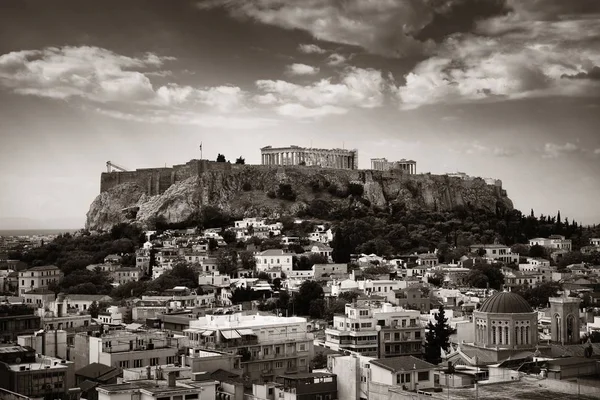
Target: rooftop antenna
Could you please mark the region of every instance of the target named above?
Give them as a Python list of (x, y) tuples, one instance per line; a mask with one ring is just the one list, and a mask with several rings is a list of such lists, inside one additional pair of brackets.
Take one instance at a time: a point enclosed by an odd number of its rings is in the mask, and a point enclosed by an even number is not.
[(200, 153), (201, 155), (200, 159), (202, 159), (202, 155), (203, 147), (202, 141), (199, 146)]

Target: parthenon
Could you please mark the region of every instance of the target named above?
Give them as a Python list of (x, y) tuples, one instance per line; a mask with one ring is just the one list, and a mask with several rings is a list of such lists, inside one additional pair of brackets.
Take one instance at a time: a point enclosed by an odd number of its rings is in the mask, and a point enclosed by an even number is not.
[(261, 159), (263, 165), (295, 165), (318, 166), (326, 168), (345, 169), (358, 169), (358, 150), (305, 148), (293, 145), (288, 147), (276, 148), (269, 146), (261, 148)]

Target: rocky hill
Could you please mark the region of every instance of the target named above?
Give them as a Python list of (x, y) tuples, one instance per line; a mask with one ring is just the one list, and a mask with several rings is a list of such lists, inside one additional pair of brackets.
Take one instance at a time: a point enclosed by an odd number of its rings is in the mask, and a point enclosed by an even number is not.
[[(406, 208), (422, 208), (434, 210), (448, 210), (460, 205), (493, 211), (499, 209), (512, 209), (512, 203), (500, 185), (489, 185), (482, 179), (464, 180), (456, 178), (426, 174), (420, 175), (404, 175), (399, 172), (387, 172), (364, 170), (338, 170), (313, 167), (277, 167), (244, 165), (224, 170), (207, 170), (167, 185), (167, 189), (158, 194), (149, 191), (150, 184), (146, 185), (138, 181), (115, 184), (103, 191), (93, 202), (87, 215), (87, 228), (91, 230), (107, 230), (119, 222), (134, 222), (144, 226), (157, 217), (163, 218), (167, 223), (182, 223), (197, 215), (204, 206), (215, 206), (234, 216), (254, 216), (277, 217), (285, 215), (294, 215), (306, 208), (316, 199), (323, 199), (332, 204), (348, 204), (348, 189), (358, 185), (364, 188), (359, 196), (360, 204), (367, 207), (387, 208), (392, 203), (403, 203)], [(278, 196), (282, 186), (293, 192), (293, 196)]]

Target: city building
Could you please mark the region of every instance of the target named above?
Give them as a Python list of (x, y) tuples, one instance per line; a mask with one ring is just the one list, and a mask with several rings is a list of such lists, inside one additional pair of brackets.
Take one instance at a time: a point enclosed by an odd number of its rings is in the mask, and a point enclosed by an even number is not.
[(30, 268), (24, 271), (19, 271), (19, 294), (22, 295), (26, 292), (36, 289), (47, 288), (52, 283), (56, 283), (62, 279), (63, 274), (58, 267), (50, 265), (51, 266), (39, 266)]
[(25, 347), (29, 347), (35, 350), (36, 353), (41, 355), (63, 359), (68, 359), (67, 348), (67, 332), (64, 330), (51, 330), (53, 331), (40, 330), (31, 335), (22, 335), (18, 336), (17, 341), (18, 345)]
[(378, 384), (384, 387), (390, 387), (399, 386), (408, 391), (414, 391), (432, 388), (435, 386), (434, 381), (434, 373), (437, 366), (412, 356), (397, 357), (382, 359), (377, 359), (370, 361), (370, 374), (372, 386)]
[(77, 294), (66, 294), (65, 297), (65, 301), (68, 309), (74, 309), (78, 311), (87, 311), (94, 301), (98, 306), (101, 303), (109, 303), (113, 301), (111, 297), (107, 295)]
[(371, 169), (380, 171), (399, 170), (406, 174), (416, 174), (416, 161), (403, 159), (399, 161), (389, 161), (385, 158), (371, 158)]
[(275, 376), (295, 372), (309, 372), (309, 363), (313, 356), (313, 335), (307, 331), (307, 319), (298, 317), (280, 317), (269, 315), (244, 315), (240, 313), (226, 315), (207, 315), (196, 320), (190, 321), (190, 328), (184, 332), (188, 338), (191, 346), (211, 350), (216, 350), (241, 355), (241, 363), (244, 374), (249, 380), (264, 381), (272, 380)]
[(354, 353), (351, 355), (344, 355), (336, 354), (328, 355), (327, 370), (341, 378), (337, 380), (338, 394), (338, 399), (359, 400), (366, 400), (374, 397), (369, 397), (369, 390), (371, 378), (371, 362), (376, 358), (363, 356)]
[(38, 288), (26, 292), (21, 295), (25, 299), (25, 303), (29, 305), (36, 306), (39, 308), (45, 307), (50, 303), (54, 301), (57, 295), (52, 291), (46, 288)]
[(120, 285), (131, 282), (137, 281), (141, 278), (142, 274), (141, 270), (136, 267), (119, 267), (112, 272), (111, 276), (113, 279), (113, 284)]
[(317, 372), (315, 373), (302, 373), (277, 376), (274, 382), (263, 384), (253, 384), (253, 388), (252, 397), (248, 400), (271, 400), (275, 399), (296, 400), (338, 400), (337, 381), (337, 375), (329, 373)]
[(457, 324), (457, 339), (461, 344), (461, 351), (469, 357), (476, 356), (482, 364), (490, 364), (500, 362), (525, 352), (532, 352), (538, 344), (538, 313), (534, 311), (524, 298), (513, 292), (499, 292), (486, 299), (477, 310), (473, 311), (473, 320), (469, 323)]
[(210, 378), (210, 375), (201, 373), (194, 374), (193, 379), (177, 379), (176, 371), (164, 371), (160, 370), (155, 372), (155, 377), (137, 380), (125, 381), (121, 383), (100, 386), (96, 389), (98, 393), (98, 400), (172, 400), (216, 400), (216, 381)]
[(424, 329), (419, 322), (420, 311), (408, 310), (385, 303), (378, 306), (377, 302), (365, 301), (358, 301), (352, 304), (346, 304), (345, 315), (335, 315), (332, 327), (325, 330), (325, 347), (338, 351), (345, 350), (355, 352), (362, 355), (384, 358), (405, 355), (412, 355), (421, 356), (423, 343), (425, 335)]
[(282, 272), (287, 273), (292, 270), (293, 266), (293, 259), (294, 253), (287, 253), (280, 249), (269, 249), (256, 254), (254, 255), (256, 262), (256, 272), (265, 272), (272, 269), (276, 267), (280, 268)]
[(431, 253), (426, 253), (422, 254), (418, 255), (417, 263), (419, 266), (432, 267), (438, 265), (439, 261), (437, 254)]
[(261, 148), (261, 159), (263, 165), (285, 165), (290, 166), (294, 165), (317, 166), (325, 168), (345, 169), (349, 169), (353, 170), (358, 169), (358, 150), (305, 148), (293, 145), (289, 147), (275, 148), (268, 146)]
[(565, 236), (559, 235), (552, 235), (547, 238), (535, 238), (529, 240), (529, 245), (532, 246), (536, 245), (544, 247), (551, 250), (557, 250), (572, 251), (572, 242), (570, 239), (566, 239)]
[(492, 260), (496, 261), (500, 261), (506, 263), (511, 263), (518, 264), (520, 256), (516, 253), (512, 253), (511, 249), (509, 246), (498, 244), (478, 244), (470, 246), (470, 251), (474, 253), (481, 253), (485, 257)]
[(187, 339), (183, 336), (158, 330), (138, 331), (116, 330), (103, 333), (82, 332), (77, 334), (75, 338), (75, 347), (83, 350), (88, 349), (87, 354), (79, 354), (78, 366), (82, 363), (81, 367), (94, 362), (118, 368), (135, 368), (168, 364), (173, 364), (178, 361), (179, 355), (187, 345)]
[(418, 310), (423, 313), (428, 313), (431, 309), (431, 296), (429, 292), (425, 295), (424, 290), (420, 285), (414, 285), (406, 288), (395, 291), (395, 304), (400, 307), (412, 310)]
[(18, 336), (23, 335), (29, 335), (40, 329), (41, 323), (41, 317), (35, 314), (35, 309), (23, 304), (0, 304), (0, 342), (7, 343), (16, 341)]
[(31, 398), (54, 399), (66, 400), (70, 398), (69, 390), (74, 387), (74, 366), (73, 362), (68, 361), (53, 357), (37, 355), (34, 348), (12, 345), (0, 347), (0, 387)]
[(319, 255), (323, 257), (330, 262), (332, 262), (332, 255), (333, 249), (328, 245), (323, 243), (317, 242), (313, 242), (313, 243), (306, 247), (305, 250), (310, 253), (312, 254)]

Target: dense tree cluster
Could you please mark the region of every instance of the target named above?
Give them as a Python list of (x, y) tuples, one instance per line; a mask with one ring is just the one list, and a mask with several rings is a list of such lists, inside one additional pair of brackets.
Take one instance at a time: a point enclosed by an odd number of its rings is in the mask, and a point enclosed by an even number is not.
[(29, 250), (15, 248), (9, 255), (12, 259), (16, 259), (26, 262), (29, 266), (52, 265), (57, 265), (66, 276), (76, 271), (83, 270), (89, 265), (102, 263), (105, 257), (110, 254), (123, 254), (123, 266), (135, 265), (135, 251), (145, 241), (145, 237), (140, 229), (134, 226), (126, 224), (118, 224), (113, 227), (110, 233), (94, 234), (84, 231), (74, 234), (67, 233), (59, 236), (51, 242), (40, 247)]

